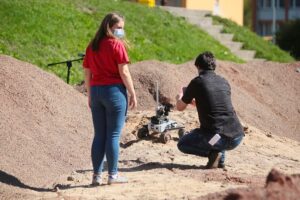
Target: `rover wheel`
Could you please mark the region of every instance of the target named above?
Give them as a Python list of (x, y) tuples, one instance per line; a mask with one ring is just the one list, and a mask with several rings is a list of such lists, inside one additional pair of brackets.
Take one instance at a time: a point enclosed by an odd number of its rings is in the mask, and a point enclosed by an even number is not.
[(183, 137), (186, 133), (184, 128), (180, 128), (178, 131), (178, 133), (179, 139)]
[(138, 138), (140, 138), (141, 139), (146, 137), (149, 136), (149, 132), (147, 127), (143, 127), (140, 129), (139, 130), (137, 134)]
[(172, 138), (170, 134), (169, 133), (165, 133), (160, 135), (161, 142), (165, 144), (169, 142)]

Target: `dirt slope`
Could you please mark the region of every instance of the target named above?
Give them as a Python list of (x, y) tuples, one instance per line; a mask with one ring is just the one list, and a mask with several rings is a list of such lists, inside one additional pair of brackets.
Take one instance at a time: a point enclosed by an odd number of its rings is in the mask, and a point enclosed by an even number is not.
[[(238, 64), (218, 61), (217, 73), (225, 77), (230, 82), (232, 89), (232, 93), (233, 103), (239, 116), (246, 122), (265, 131), (268, 131), (278, 135), (286, 136), (300, 141), (300, 103), (299, 99), (300, 95), (300, 74), (296, 72), (296, 68), (300, 67), (300, 63), (290, 64), (282, 64), (271, 62), (252, 62), (244, 64)], [(154, 110), (155, 100), (154, 102), (155, 83), (158, 79), (160, 84), (160, 92), (162, 99), (169, 98), (174, 103), (176, 94), (178, 93), (181, 87), (187, 85), (197, 74), (197, 73), (192, 61), (181, 65), (175, 65), (154, 61), (147, 61), (139, 63), (133, 64), (131, 70), (137, 90), (140, 111), (148, 108)]]
[[(300, 82), (299, 75), (296, 71), (298, 64), (280, 64), (267, 62), (240, 64), (220, 62), (217, 71), (231, 82), (233, 102), (242, 121), (250, 130), (239, 149), (227, 153), (227, 170), (203, 170), (206, 159), (180, 153), (175, 145), (178, 137), (176, 132), (172, 133), (174, 139), (168, 144), (159, 143), (157, 134), (142, 141), (136, 138), (137, 131), (154, 113), (155, 81), (160, 80), (160, 100), (168, 98), (173, 102), (180, 87), (187, 84), (195, 76), (196, 72), (192, 62), (179, 65), (173, 65), (156, 61), (147, 61), (134, 64), (130, 66), (138, 95), (139, 111), (130, 111), (121, 142), (120, 172), (129, 178), (130, 183), (123, 186), (92, 188), (88, 187), (91, 175), (90, 150), (92, 131), (91, 118), (86, 97), (75, 90), (53, 75), (47, 73), (30, 64), (19, 61), (10, 57), (1, 55), (0, 60), (0, 151), (1, 155), (0, 166), (0, 196), (4, 199), (149, 199), (186, 199), (211, 198), (207, 194), (223, 191), (222, 195), (227, 194), (226, 189), (241, 187), (263, 187), (266, 176), (271, 169), (275, 168), (288, 174), (299, 174), (300, 150), (299, 137), (299, 88)], [(185, 125), (187, 130), (199, 126), (196, 111), (191, 108), (184, 112), (171, 112), (170, 117)], [(60, 189), (55, 192), (51, 191), (56, 184)]]
[(45, 72), (33, 65), (16, 60), (7, 56), (0, 56), (0, 152), (1, 156), (0, 169), (6, 173), (16, 177), (30, 185), (40, 186), (55, 180), (59, 174), (66, 173), (83, 165), (87, 165), (90, 161), (89, 156), (90, 155), (89, 148), (91, 141), (92, 133), (92, 127), (90, 114), (87, 108), (87, 103), (86, 98), (54, 75)]

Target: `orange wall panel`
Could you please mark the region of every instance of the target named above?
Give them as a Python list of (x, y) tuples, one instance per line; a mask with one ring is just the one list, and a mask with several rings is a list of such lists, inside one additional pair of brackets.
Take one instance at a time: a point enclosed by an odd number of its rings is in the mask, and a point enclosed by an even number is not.
[(215, 8), (216, 3), (219, 2), (219, 15), (222, 17), (230, 19), (234, 21), (240, 25), (243, 25), (243, 9), (244, 3), (243, 5), (243, 0), (218, 0), (220, 1), (214, 0), (185, 0), (185, 2), (186, 8), (190, 9), (194, 9), (207, 10), (213, 12)]

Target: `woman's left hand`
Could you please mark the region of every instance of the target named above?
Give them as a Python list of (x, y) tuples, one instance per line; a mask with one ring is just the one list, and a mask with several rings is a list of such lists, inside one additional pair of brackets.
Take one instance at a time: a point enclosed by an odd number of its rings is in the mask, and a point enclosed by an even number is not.
[(137, 100), (135, 95), (130, 95), (129, 100), (129, 108), (132, 109), (136, 108), (137, 106)]
[(88, 96), (88, 105), (90, 109), (91, 107), (91, 98), (89, 94)]

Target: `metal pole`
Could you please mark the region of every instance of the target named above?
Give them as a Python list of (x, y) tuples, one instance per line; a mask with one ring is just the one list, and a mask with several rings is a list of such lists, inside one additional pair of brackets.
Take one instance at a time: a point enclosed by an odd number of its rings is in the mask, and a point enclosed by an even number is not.
[(46, 65), (49, 66), (60, 64), (62, 64), (66, 63), (68, 69), (67, 70), (67, 83), (69, 83), (70, 78), (70, 74), (71, 70), (70, 72), (72, 66), (72, 62), (77, 61), (83, 60), (83, 56), (82, 58), (70, 60), (65, 61), (61, 62), (53, 63)]
[(159, 83), (157, 80), (156, 85), (156, 105), (157, 103), (156, 107), (158, 108), (159, 104)]
[(69, 84), (70, 76), (70, 70), (72, 66), (72, 62), (70, 61), (68, 61), (67, 64), (67, 69), (68, 67), (67, 72), (67, 84)]
[(275, 0), (272, 0), (273, 15), (272, 26), (272, 40), (274, 45), (276, 42), (276, 37), (275, 39), (276, 35), (276, 9)]

